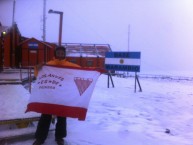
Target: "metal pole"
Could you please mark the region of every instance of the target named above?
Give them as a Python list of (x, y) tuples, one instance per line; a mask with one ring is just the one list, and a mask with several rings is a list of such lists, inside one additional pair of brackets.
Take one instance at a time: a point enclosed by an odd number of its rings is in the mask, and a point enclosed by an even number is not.
[(130, 23), (128, 26), (128, 52), (130, 49)]
[(136, 85), (137, 75), (135, 71), (135, 87), (134, 91), (136, 92)]
[(32, 82), (31, 76), (32, 78), (31, 73), (31, 67), (29, 67), (29, 91), (31, 94), (31, 80)]
[(63, 12), (60, 12), (60, 19), (59, 32), (59, 46), (61, 46), (62, 38), (62, 30), (63, 16)]
[(19, 64), (20, 70), (20, 80), (22, 83), (23, 78), (22, 77), (22, 72), (21, 63)]
[(15, 21), (15, 0), (13, 2), (13, 9), (12, 22), (12, 27), (14, 25)]
[(55, 11), (51, 9), (47, 12), (49, 13), (53, 13), (61, 15), (60, 16), (59, 29), (59, 36), (58, 40), (59, 38), (58, 42), (59, 44), (57, 45), (61, 46), (62, 36), (62, 30), (63, 16), (63, 12), (57, 11)]
[(43, 41), (46, 41), (46, 0), (44, 0), (43, 3), (43, 37), (42, 35)]

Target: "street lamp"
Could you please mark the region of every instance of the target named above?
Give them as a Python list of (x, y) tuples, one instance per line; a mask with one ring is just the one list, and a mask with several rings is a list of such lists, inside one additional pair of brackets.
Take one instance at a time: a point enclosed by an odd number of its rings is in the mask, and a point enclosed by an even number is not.
[(60, 16), (59, 30), (59, 39), (58, 37), (59, 41), (58, 39), (59, 46), (61, 46), (62, 34), (62, 30), (63, 16), (63, 12), (59, 11), (55, 11), (51, 9), (47, 12), (50, 13), (51, 15), (51, 13), (55, 14), (59, 14)]

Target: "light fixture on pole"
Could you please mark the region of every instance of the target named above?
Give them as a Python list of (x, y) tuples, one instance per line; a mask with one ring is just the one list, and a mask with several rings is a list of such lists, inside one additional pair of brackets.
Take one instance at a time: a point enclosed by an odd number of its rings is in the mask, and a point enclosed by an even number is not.
[(63, 16), (63, 12), (59, 11), (55, 11), (51, 9), (47, 12), (50, 13), (51, 15), (51, 13), (55, 14), (59, 14), (60, 16), (59, 30), (59, 39), (58, 37), (59, 41), (58, 39), (59, 46), (61, 46), (62, 36), (62, 30)]

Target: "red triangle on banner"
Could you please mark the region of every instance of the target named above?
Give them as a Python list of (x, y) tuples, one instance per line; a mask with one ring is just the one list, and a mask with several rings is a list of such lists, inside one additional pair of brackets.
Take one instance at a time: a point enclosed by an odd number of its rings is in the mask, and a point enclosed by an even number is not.
[(92, 78), (88, 78), (84, 79), (86, 78), (75, 77), (74, 80), (79, 91), (80, 95), (82, 95), (90, 85), (93, 81), (93, 79)]

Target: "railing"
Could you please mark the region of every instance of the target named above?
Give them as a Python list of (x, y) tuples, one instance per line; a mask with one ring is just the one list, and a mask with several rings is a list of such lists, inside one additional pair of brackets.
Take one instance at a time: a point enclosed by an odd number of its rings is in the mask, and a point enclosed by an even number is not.
[[(28, 87), (30, 94), (31, 92), (32, 81), (33, 81), (35, 77), (34, 76), (34, 66), (28, 66), (22, 67), (20, 64), (20, 79), (23, 84), (28, 84), (28, 86), (27, 89)], [(27, 77), (26, 75), (24, 79), (23, 77), (23, 72), (24, 74), (27, 73)]]
[(0, 72), (0, 85), (7, 84), (21, 84), (25, 86), (26, 86), (27, 89), (29, 89), (30, 94), (31, 92), (32, 81), (34, 80), (34, 71), (33, 66), (22, 67), (21, 64), (19, 68), (3, 68), (3, 71)]

